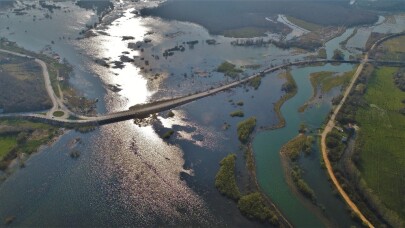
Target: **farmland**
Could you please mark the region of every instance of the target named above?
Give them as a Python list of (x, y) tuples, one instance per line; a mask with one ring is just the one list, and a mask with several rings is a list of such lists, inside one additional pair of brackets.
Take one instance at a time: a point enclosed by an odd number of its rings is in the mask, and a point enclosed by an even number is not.
[(359, 169), (368, 186), (382, 201), (385, 206), (398, 213), (403, 221), (405, 218), (405, 210), (404, 212), (405, 199), (405, 160), (403, 148), (405, 148), (405, 134), (403, 130), (405, 127), (405, 116), (398, 111), (405, 105), (401, 102), (405, 99), (405, 92), (400, 91), (394, 84), (392, 76), (397, 72), (397, 68), (382, 67), (374, 72), (369, 83), (368, 89), (365, 95), (365, 99), (369, 105), (363, 108), (359, 108), (356, 115), (356, 119), (360, 126), (356, 147), (360, 155)]
[(0, 54), (0, 90), (2, 91), (0, 95), (0, 108), (5, 112), (37, 111), (47, 109), (51, 107), (51, 103), (45, 88), (41, 68), (39, 65), (32, 60), (5, 54)]

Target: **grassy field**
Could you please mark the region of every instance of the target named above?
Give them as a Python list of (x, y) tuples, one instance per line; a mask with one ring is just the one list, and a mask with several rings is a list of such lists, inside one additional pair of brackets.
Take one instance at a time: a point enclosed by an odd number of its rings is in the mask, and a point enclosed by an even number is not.
[(266, 31), (267, 33), (268, 29), (256, 27), (242, 27), (244, 28), (239, 28), (235, 29), (225, 30), (222, 35), (227, 36), (225, 37), (244, 38), (250, 38), (266, 36)]
[(323, 28), (322, 26), (312, 23), (299, 19), (289, 16), (287, 16), (288, 21), (289, 21), (294, 24), (298, 26), (307, 30), (312, 31), (318, 30)]
[(10, 151), (11, 150), (17, 146), (17, 144), (16, 137), (10, 136), (3, 137), (5, 136), (1, 137), (0, 138), (0, 160), (2, 160), (4, 156), (6, 156)]
[(12, 112), (35, 111), (47, 109), (52, 105), (44, 86), (44, 81), (41, 68), (37, 63), (32, 60), (7, 54), (0, 53), (0, 108), (4, 109), (4, 112), (8, 113)]
[(400, 61), (405, 61), (405, 47), (404, 42), (405, 44), (405, 36), (401, 36), (396, 38), (395, 38), (387, 41), (383, 44), (385, 49), (388, 50), (383, 54), (382, 58), (383, 60)]
[(45, 144), (59, 134), (58, 128), (48, 125), (40, 123), (35, 123), (27, 121), (17, 120), (0, 120), (0, 169), (4, 170), (12, 160), (16, 157), (18, 153), (23, 153), (30, 154), (36, 152), (40, 146)]
[(356, 119), (359, 123), (360, 129), (357, 142), (357, 148), (360, 148), (360, 165), (359, 169), (367, 184), (380, 198), (387, 207), (397, 212), (404, 221), (405, 217), (405, 155), (404, 151), (405, 145), (405, 116), (401, 114), (397, 111), (405, 106), (402, 102), (405, 98), (405, 92), (401, 92), (394, 84), (392, 75), (397, 72), (397, 68), (382, 67), (375, 71), (369, 83), (365, 98), (370, 105), (368, 107), (359, 109), (356, 115)]

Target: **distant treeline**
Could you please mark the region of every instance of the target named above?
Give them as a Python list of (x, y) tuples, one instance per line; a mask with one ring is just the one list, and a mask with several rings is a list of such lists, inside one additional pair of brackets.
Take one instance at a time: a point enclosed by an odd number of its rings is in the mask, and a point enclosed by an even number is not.
[(375, 22), (379, 19), (374, 13), (349, 6), (347, 2), (343, 1), (327, 1), (323, 2), (315, 1), (252, 1), (231, 1), (227, 0), (221, 1), (182, 1), (176, 0), (166, 2), (155, 8), (146, 8), (141, 10), (141, 15), (146, 16), (157, 16), (166, 19), (173, 20), (188, 21), (200, 24), (205, 27), (213, 34), (222, 34), (227, 30), (245, 27), (256, 27), (269, 29), (269, 31), (278, 32), (280, 23), (275, 23), (264, 19), (267, 17), (274, 17), (279, 14), (289, 15), (309, 22), (321, 25), (346, 26), (352, 26), (364, 24), (370, 24)]
[(99, 15), (103, 13), (103, 12), (107, 12), (109, 9), (113, 9), (114, 8), (114, 4), (109, 0), (96, 0), (98, 1), (90, 0), (79, 0), (76, 2), (76, 6), (77, 5), (80, 7), (91, 10), (92, 9), (96, 9), (97, 14)]

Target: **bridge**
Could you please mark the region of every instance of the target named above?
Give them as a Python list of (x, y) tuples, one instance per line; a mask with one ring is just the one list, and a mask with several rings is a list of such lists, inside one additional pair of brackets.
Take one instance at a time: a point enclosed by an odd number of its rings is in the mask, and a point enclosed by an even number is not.
[[(339, 63), (361, 64), (366, 62), (375, 63), (397, 65), (404, 65), (405, 63), (393, 61), (379, 61), (368, 59), (368, 53), (381, 43), (389, 39), (405, 34), (405, 33), (401, 33), (385, 37), (375, 42), (370, 51), (368, 51), (363, 60), (312, 60), (291, 62), (277, 66), (267, 68), (259, 72), (245, 78), (206, 91), (170, 99), (157, 101), (152, 103), (136, 105), (125, 111), (121, 111), (98, 116), (83, 116), (77, 115), (66, 108), (59, 100), (56, 96), (49, 82), (49, 75), (47, 72), (46, 65), (40, 59), (34, 59), (42, 66), (47, 90), (47, 91), (52, 100), (53, 106), (50, 112), (45, 115), (34, 113), (22, 113), (4, 114), (0, 115), (0, 118), (24, 119), (46, 123), (58, 126), (70, 127), (95, 126), (107, 124), (137, 118), (144, 118), (152, 114), (168, 110), (217, 93), (228, 90), (232, 88), (248, 82), (257, 77), (262, 77), (266, 74), (290, 67), (295, 66), (301, 66), (314, 64)], [(57, 107), (61, 107), (63, 111), (78, 119), (68, 119), (65, 117), (58, 117), (52, 116), (53, 111), (57, 110)], [(1, 51), (29, 58), (34, 58), (27, 55), (24, 55), (6, 50), (0, 50)]]

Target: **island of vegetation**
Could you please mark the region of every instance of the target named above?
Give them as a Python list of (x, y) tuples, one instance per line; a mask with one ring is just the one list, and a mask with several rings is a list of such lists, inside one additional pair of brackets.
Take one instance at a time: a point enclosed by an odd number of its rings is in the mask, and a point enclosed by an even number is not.
[(231, 77), (232, 78), (236, 78), (240, 75), (239, 74), (243, 72), (243, 70), (237, 68), (236, 65), (233, 64), (228, 62), (229, 61), (224, 61), (219, 67), (218, 65), (217, 71), (223, 73), (227, 76)]
[(281, 90), (285, 92), (285, 93), (274, 105), (274, 109), (277, 116), (279, 120), (279, 123), (275, 126), (271, 127), (271, 129), (275, 129), (284, 127), (285, 125), (285, 120), (282, 114), (281, 113), (281, 108), (284, 103), (288, 100), (295, 96), (297, 93), (297, 86), (295, 81), (290, 72), (291, 71), (286, 71), (282, 73), (281, 72), (280, 77), (284, 78), (286, 81), (282, 86)]
[(307, 155), (311, 153), (314, 141), (313, 136), (308, 136), (301, 132), (298, 136), (288, 142), (281, 148), (280, 153), (282, 156), (286, 175), (291, 175), (286, 178), (291, 179), (295, 186), (298, 190), (300, 192), (306, 197), (311, 200), (316, 205), (316, 197), (314, 192), (312, 189), (305, 181), (302, 177), (303, 172), (299, 165), (298, 160), (302, 152), (303, 152)]
[(238, 123), (237, 128), (237, 132), (239, 140), (243, 143), (247, 143), (250, 137), (250, 135), (253, 131), (256, 125), (256, 119), (255, 117), (251, 117)]
[(221, 160), (220, 164), (220, 168), (215, 178), (215, 185), (218, 190), (223, 194), (228, 197), (234, 200), (238, 201), (241, 195), (241, 194), (237, 185), (235, 175), (235, 165), (236, 155), (234, 154), (230, 154)]
[(243, 195), (240, 191), (236, 181), (235, 172), (235, 168), (236, 154), (228, 154), (220, 163), (220, 168), (216, 176), (215, 181), (215, 185), (218, 190), (223, 194), (231, 199), (235, 200), (241, 213), (250, 219), (254, 219), (265, 223), (269, 223), (273, 225), (279, 225), (279, 220), (276, 213), (271, 208), (266, 205), (266, 202), (261, 193), (257, 192), (253, 192)]

